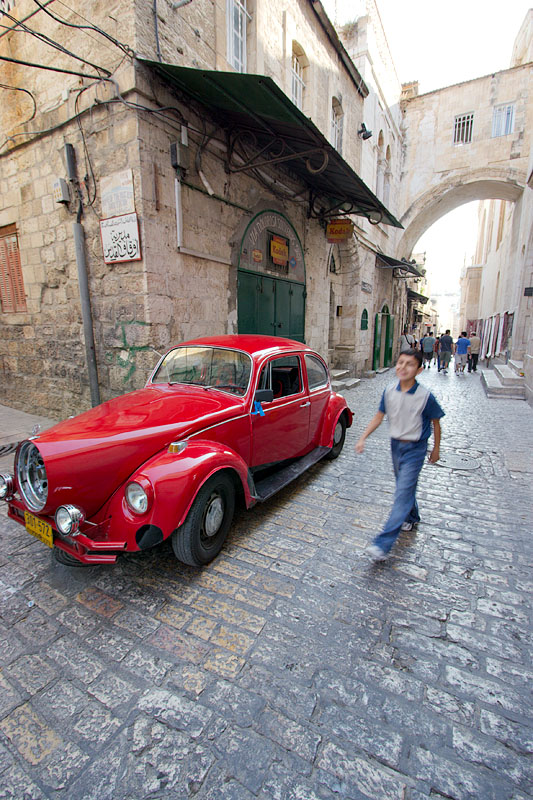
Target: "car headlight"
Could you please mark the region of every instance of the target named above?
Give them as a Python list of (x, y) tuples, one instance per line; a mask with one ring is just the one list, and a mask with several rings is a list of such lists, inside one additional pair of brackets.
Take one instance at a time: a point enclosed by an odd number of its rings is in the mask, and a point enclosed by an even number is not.
[(148, 510), (149, 504), (149, 499), (147, 491), (137, 482), (130, 482), (127, 486), (125, 492), (126, 501), (132, 511), (137, 514), (144, 514)]
[(15, 488), (14, 479), (12, 475), (8, 473), (0, 473), (0, 499), (9, 500), (13, 496)]
[(84, 512), (79, 508), (73, 505), (68, 504), (58, 507), (55, 514), (55, 522), (56, 528), (61, 535), (66, 536), (74, 536), (78, 535), (80, 526), (83, 522), (85, 518)]

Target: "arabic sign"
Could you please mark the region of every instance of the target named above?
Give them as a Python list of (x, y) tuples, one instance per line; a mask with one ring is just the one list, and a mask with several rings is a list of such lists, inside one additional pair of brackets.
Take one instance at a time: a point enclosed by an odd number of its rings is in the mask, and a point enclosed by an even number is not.
[(141, 255), (137, 214), (133, 213), (101, 220), (100, 227), (104, 258), (105, 264), (141, 260)]
[(133, 181), (132, 169), (126, 169), (101, 178), (100, 185), (102, 217), (107, 218), (114, 217), (131, 213), (135, 211)]
[(331, 220), (327, 225), (327, 229), (326, 234), (328, 243), (333, 243), (345, 241), (352, 237), (354, 226), (352, 221), (346, 218), (339, 219)]

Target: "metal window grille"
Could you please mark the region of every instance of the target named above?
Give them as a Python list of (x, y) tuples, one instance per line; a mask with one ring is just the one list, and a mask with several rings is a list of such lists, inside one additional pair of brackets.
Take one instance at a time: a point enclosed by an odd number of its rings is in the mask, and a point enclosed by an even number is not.
[(292, 91), (291, 98), (293, 103), (302, 111), (303, 105), (303, 95), (305, 87), (305, 83), (303, 77), (304, 68), (298, 56), (294, 52), (292, 55)]
[(515, 108), (514, 104), (506, 104), (504, 105), (496, 106), (493, 110), (492, 133), (492, 137), (504, 136), (513, 133), (514, 129), (514, 124)]
[(332, 102), (331, 121), (331, 142), (338, 152), (342, 154), (343, 126), (343, 115), (342, 108), (339, 103)]
[(455, 117), (454, 130), (454, 144), (466, 144), (472, 142), (474, 115), (474, 113), (469, 113), (467, 114), (463, 114)]
[(227, 0), (228, 51), (228, 60), (235, 70), (242, 73), (246, 71), (246, 41), (247, 21), (251, 18), (246, 6), (246, 0)]
[(361, 330), (367, 330), (368, 328), (368, 310), (364, 309), (361, 316)]
[(26, 312), (26, 302), (17, 236), (14, 226), (10, 226), (0, 230), (0, 304), (2, 312)]

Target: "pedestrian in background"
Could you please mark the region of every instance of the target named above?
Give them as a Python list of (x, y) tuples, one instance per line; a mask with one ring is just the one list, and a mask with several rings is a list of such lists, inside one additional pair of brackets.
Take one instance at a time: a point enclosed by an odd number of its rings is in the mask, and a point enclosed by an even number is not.
[(463, 331), (455, 344), (455, 373), (464, 373), (465, 366), (467, 365), (467, 360), (470, 353), (470, 341), (467, 337), (466, 331)]
[(440, 338), (438, 335), (435, 339), (435, 342), (433, 354), (433, 364), (437, 366), (439, 372), (440, 370), (440, 361), (439, 346)]
[(422, 349), (424, 360), (424, 369), (427, 365), (428, 370), (431, 366), (431, 361), (433, 357), (435, 343), (435, 339), (431, 330), (429, 334), (424, 337), (422, 341)]
[(400, 532), (411, 530), (420, 520), (416, 496), (418, 478), (425, 460), (430, 434), (433, 426), (434, 444), (429, 460), (432, 464), (439, 460), (441, 435), (440, 418), (445, 414), (433, 394), (417, 382), (416, 377), (422, 370), (422, 352), (412, 349), (399, 355), (396, 365), (397, 382), (386, 388), (382, 396), (379, 409), (354, 447), (357, 453), (363, 453), (366, 438), (380, 426), (386, 414), (388, 419), (391, 438), (391, 452), (396, 482), (394, 502), (389, 517), (382, 530), (367, 550), (374, 560), (381, 561), (386, 559)]
[(406, 325), (400, 338), (400, 352), (404, 352), (415, 347), (416, 347), (416, 341), (413, 335), (408, 333), (408, 328)]
[(477, 370), (477, 366), (480, 350), (481, 344), (481, 340), (479, 336), (475, 332), (469, 336), (470, 342), (470, 355), (468, 363), (468, 371), (471, 372), (471, 371), (476, 372)]
[(440, 368), (443, 372), (443, 374), (447, 374), (449, 365), (454, 348), (453, 340), (450, 334), (450, 330), (446, 328), (445, 334), (440, 337), (439, 345), (440, 357)]

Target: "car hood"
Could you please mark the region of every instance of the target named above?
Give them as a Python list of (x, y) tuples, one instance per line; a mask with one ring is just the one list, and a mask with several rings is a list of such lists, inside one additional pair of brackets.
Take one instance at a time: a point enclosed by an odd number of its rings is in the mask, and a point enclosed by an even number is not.
[(161, 384), (133, 392), (106, 402), (90, 410), (56, 425), (34, 439), (44, 461), (48, 483), (48, 498), (43, 513), (53, 513), (61, 503), (73, 503), (82, 507), (87, 517), (93, 515), (125, 480), (147, 460), (175, 440), (185, 438), (193, 433), (244, 412), (244, 400), (219, 391), (190, 386)]

